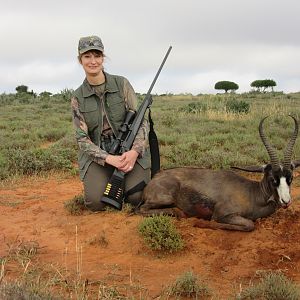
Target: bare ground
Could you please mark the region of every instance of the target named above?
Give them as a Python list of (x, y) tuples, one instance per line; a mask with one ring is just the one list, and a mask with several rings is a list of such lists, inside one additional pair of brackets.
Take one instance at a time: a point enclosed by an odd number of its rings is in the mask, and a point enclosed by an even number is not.
[[(38, 178), (31, 178), (0, 187), (0, 257), (7, 255), (10, 246), (17, 241), (35, 241), (40, 246), (34, 263), (51, 265), (63, 278), (62, 269), (76, 275), (88, 284), (103, 282), (122, 287), (135, 288), (135, 299), (145, 299), (141, 295), (147, 295), (147, 299), (158, 298), (164, 288), (175, 281), (178, 275), (191, 270), (207, 280), (208, 284), (220, 299), (224, 299), (244, 288), (253, 280), (260, 270), (279, 270), (296, 282), (300, 283), (300, 200), (299, 177), (294, 180), (293, 194), (294, 202), (288, 209), (280, 209), (271, 217), (257, 221), (255, 231), (247, 233), (195, 228), (193, 224), (195, 219), (174, 220), (175, 224), (185, 241), (187, 247), (179, 253), (164, 255), (150, 251), (144, 244), (136, 229), (142, 217), (121, 212), (84, 213), (80, 216), (71, 216), (64, 207), (64, 203), (82, 192), (82, 185), (78, 178), (63, 178), (54, 177), (46, 179)], [(9, 264), (5, 266), (5, 278), (14, 277), (28, 267)]]

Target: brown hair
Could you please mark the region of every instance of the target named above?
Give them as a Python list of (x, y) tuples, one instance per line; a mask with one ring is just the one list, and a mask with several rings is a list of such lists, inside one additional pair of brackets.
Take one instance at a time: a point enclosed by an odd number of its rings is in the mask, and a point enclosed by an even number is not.
[(103, 55), (101, 56), (105, 57), (105, 54), (99, 50), (97, 50), (91, 49), (93, 50), (89, 50), (83, 53), (78, 55), (78, 60), (81, 64), (81, 58), (84, 54), (89, 53), (91, 53), (95, 55)]

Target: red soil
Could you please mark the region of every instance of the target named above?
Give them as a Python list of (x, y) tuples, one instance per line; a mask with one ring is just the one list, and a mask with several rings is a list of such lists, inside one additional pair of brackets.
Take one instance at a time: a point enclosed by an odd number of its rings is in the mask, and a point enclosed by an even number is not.
[[(147, 292), (149, 299), (158, 297), (164, 287), (174, 282), (178, 275), (190, 270), (201, 277), (207, 279), (208, 284), (221, 299), (226, 299), (241, 288), (245, 288), (260, 270), (282, 270), (290, 279), (300, 282), (300, 228), (299, 219), (300, 215), (299, 188), (293, 187), (294, 203), (287, 209), (281, 209), (268, 218), (257, 221), (255, 231), (248, 233), (195, 228), (193, 224), (195, 219), (174, 220), (176, 226), (186, 242), (186, 248), (179, 253), (164, 255), (157, 254), (147, 249), (137, 231), (137, 227), (142, 217), (119, 212), (84, 213), (80, 216), (70, 216), (64, 207), (64, 202), (71, 199), (82, 192), (82, 183), (76, 178), (52, 179), (30, 178), (0, 189), (0, 257), (7, 255), (9, 245), (17, 241), (36, 241), (40, 248), (37, 255), (38, 262), (44, 264), (52, 264), (76, 274), (76, 269), (80, 274), (82, 279), (90, 282), (101, 281), (108, 285), (129, 286), (142, 286)], [(5, 270), (7, 278), (17, 272), (13, 266), (8, 265)], [(94, 244), (93, 241), (101, 235), (103, 243)], [(296, 177), (294, 186), (298, 185)]]

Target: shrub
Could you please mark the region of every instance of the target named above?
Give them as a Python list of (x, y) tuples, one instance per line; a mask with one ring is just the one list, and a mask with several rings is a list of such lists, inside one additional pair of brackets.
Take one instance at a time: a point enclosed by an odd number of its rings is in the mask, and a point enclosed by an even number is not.
[(86, 208), (84, 204), (84, 196), (85, 195), (81, 194), (76, 196), (70, 200), (66, 201), (64, 204), (64, 208), (72, 215), (81, 215)]
[(241, 100), (241, 101), (233, 99), (226, 102), (226, 110), (227, 112), (236, 113), (245, 113), (245, 114), (249, 113), (250, 109), (250, 104), (246, 102)]
[(7, 167), (11, 174), (15, 174), (32, 175), (37, 174), (43, 171), (47, 171), (56, 169), (63, 170), (71, 170), (73, 167), (69, 157), (70, 153), (64, 149), (38, 149), (30, 150), (14, 149), (9, 152), (9, 156), (7, 158)]
[(43, 289), (43, 287), (27, 285), (19, 282), (16, 282), (12, 283), (5, 283), (0, 285), (0, 299), (11, 300), (25, 300), (29, 299), (34, 300), (55, 300), (61, 299), (54, 296), (48, 291)]
[(7, 94), (3, 93), (1, 94), (0, 95), (0, 102), (1, 106), (4, 105), (10, 105), (14, 104), (14, 101), (16, 97), (14, 94)]
[(91, 245), (96, 246), (100, 246), (104, 248), (108, 246), (109, 242), (106, 235), (106, 234), (104, 230), (100, 233), (99, 233), (88, 240), (88, 244)]
[(163, 116), (161, 121), (164, 126), (169, 127), (173, 127), (176, 123), (177, 119), (175, 115), (165, 115)]
[(64, 128), (58, 127), (60, 128), (50, 128), (38, 131), (37, 134), (40, 139), (45, 140), (50, 142), (54, 142), (57, 141), (62, 138), (66, 135), (67, 130)]
[(69, 89), (65, 88), (66, 89), (63, 89), (60, 93), (61, 96), (64, 101), (69, 103), (74, 91), (73, 89)]
[(14, 89), (18, 92), (16, 93), (23, 93), (21, 92), (26, 93), (28, 92), (28, 86), (24, 85), (19, 85), (21, 86), (18, 86)]
[(115, 286), (111, 286), (101, 285), (100, 284), (99, 291), (97, 299), (108, 300), (126, 300), (127, 298), (121, 294)]
[(184, 112), (191, 113), (196, 113), (203, 112), (207, 111), (208, 108), (206, 103), (200, 102), (193, 102), (191, 103), (190, 103), (186, 106), (181, 108), (180, 110)]
[(39, 97), (43, 100), (47, 99), (48, 101), (49, 99), (52, 94), (51, 92), (44, 91), (43, 93), (42, 91), (39, 95)]
[(34, 103), (35, 100), (34, 95), (28, 93), (20, 92), (21, 93), (17, 93), (15, 97), (15, 104), (27, 104)]
[(174, 252), (183, 249), (184, 245), (184, 241), (180, 235), (177, 231), (174, 225), (171, 220), (171, 217), (163, 215), (157, 215), (159, 216), (148, 217), (143, 219), (143, 221), (139, 224), (138, 231), (142, 236), (147, 246), (153, 250), (160, 250), (170, 252)]
[(0, 180), (6, 178), (7, 176), (6, 177), (7, 171), (7, 162), (4, 156), (0, 153)]
[(175, 283), (170, 286), (169, 289), (169, 294), (173, 296), (180, 297), (192, 297), (196, 299), (200, 299), (205, 296), (209, 296), (211, 293), (210, 289), (208, 287), (204, 281), (199, 279), (200, 278), (191, 271), (188, 271), (181, 275), (176, 279)]
[(261, 280), (258, 284), (250, 287), (242, 292), (237, 298), (238, 300), (249, 299), (276, 300), (296, 300), (300, 299), (300, 291), (299, 287), (290, 280), (282, 273), (273, 273), (271, 272), (264, 275)]

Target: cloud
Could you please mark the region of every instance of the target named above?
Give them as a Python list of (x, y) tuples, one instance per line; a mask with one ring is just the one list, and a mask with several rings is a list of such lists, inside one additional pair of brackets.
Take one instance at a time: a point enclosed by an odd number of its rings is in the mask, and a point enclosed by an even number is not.
[[(72, 62), (60, 63), (44, 61), (33, 61), (16, 66), (12, 66), (11, 64), (1, 65), (0, 74), (0, 82), (6, 82), (7, 89), (2, 92), (14, 92), (16, 86), (23, 84), (29, 87), (29, 89), (39, 93), (46, 90), (54, 93), (70, 87), (76, 80), (78, 85), (82, 83), (80, 82), (75, 74), (82, 72), (80, 67)], [(10, 72), (12, 68), (15, 72)]]
[(100, 35), (104, 43), (107, 57), (105, 67), (108, 72), (127, 76), (137, 91), (146, 92), (169, 45), (174, 46), (154, 90), (159, 93), (169, 92), (191, 92), (195, 93), (214, 92), (214, 82), (221, 80), (236, 81), (240, 87), (239, 91), (249, 91), (250, 82), (257, 79), (272, 78), (278, 83), (278, 88), (287, 92), (299, 90), (300, 72), (297, 67), (300, 62), (300, 41), (298, 37), (300, 1), (292, 0), (281, 1), (277, 0), (252, 1), (228, 0), (188, 0), (176, 3), (170, 0), (160, 0), (144, 1), (133, 0), (123, 1), (119, 0), (102, 2), (94, 0), (85, 3), (77, 0), (66, 0), (57, 2), (32, 0), (22, 1), (11, 0), (1, 7), (0, 18), (1, 51), (0, 64), (0, 92), (13, 91), (18, 84), (26, 84), (31, 89), (54, 91), (67, 87), (75, 88), (82, 82), (84, 75), (76, 60), (77, 52), (77, 44), (79, 37), (94, 34)]

